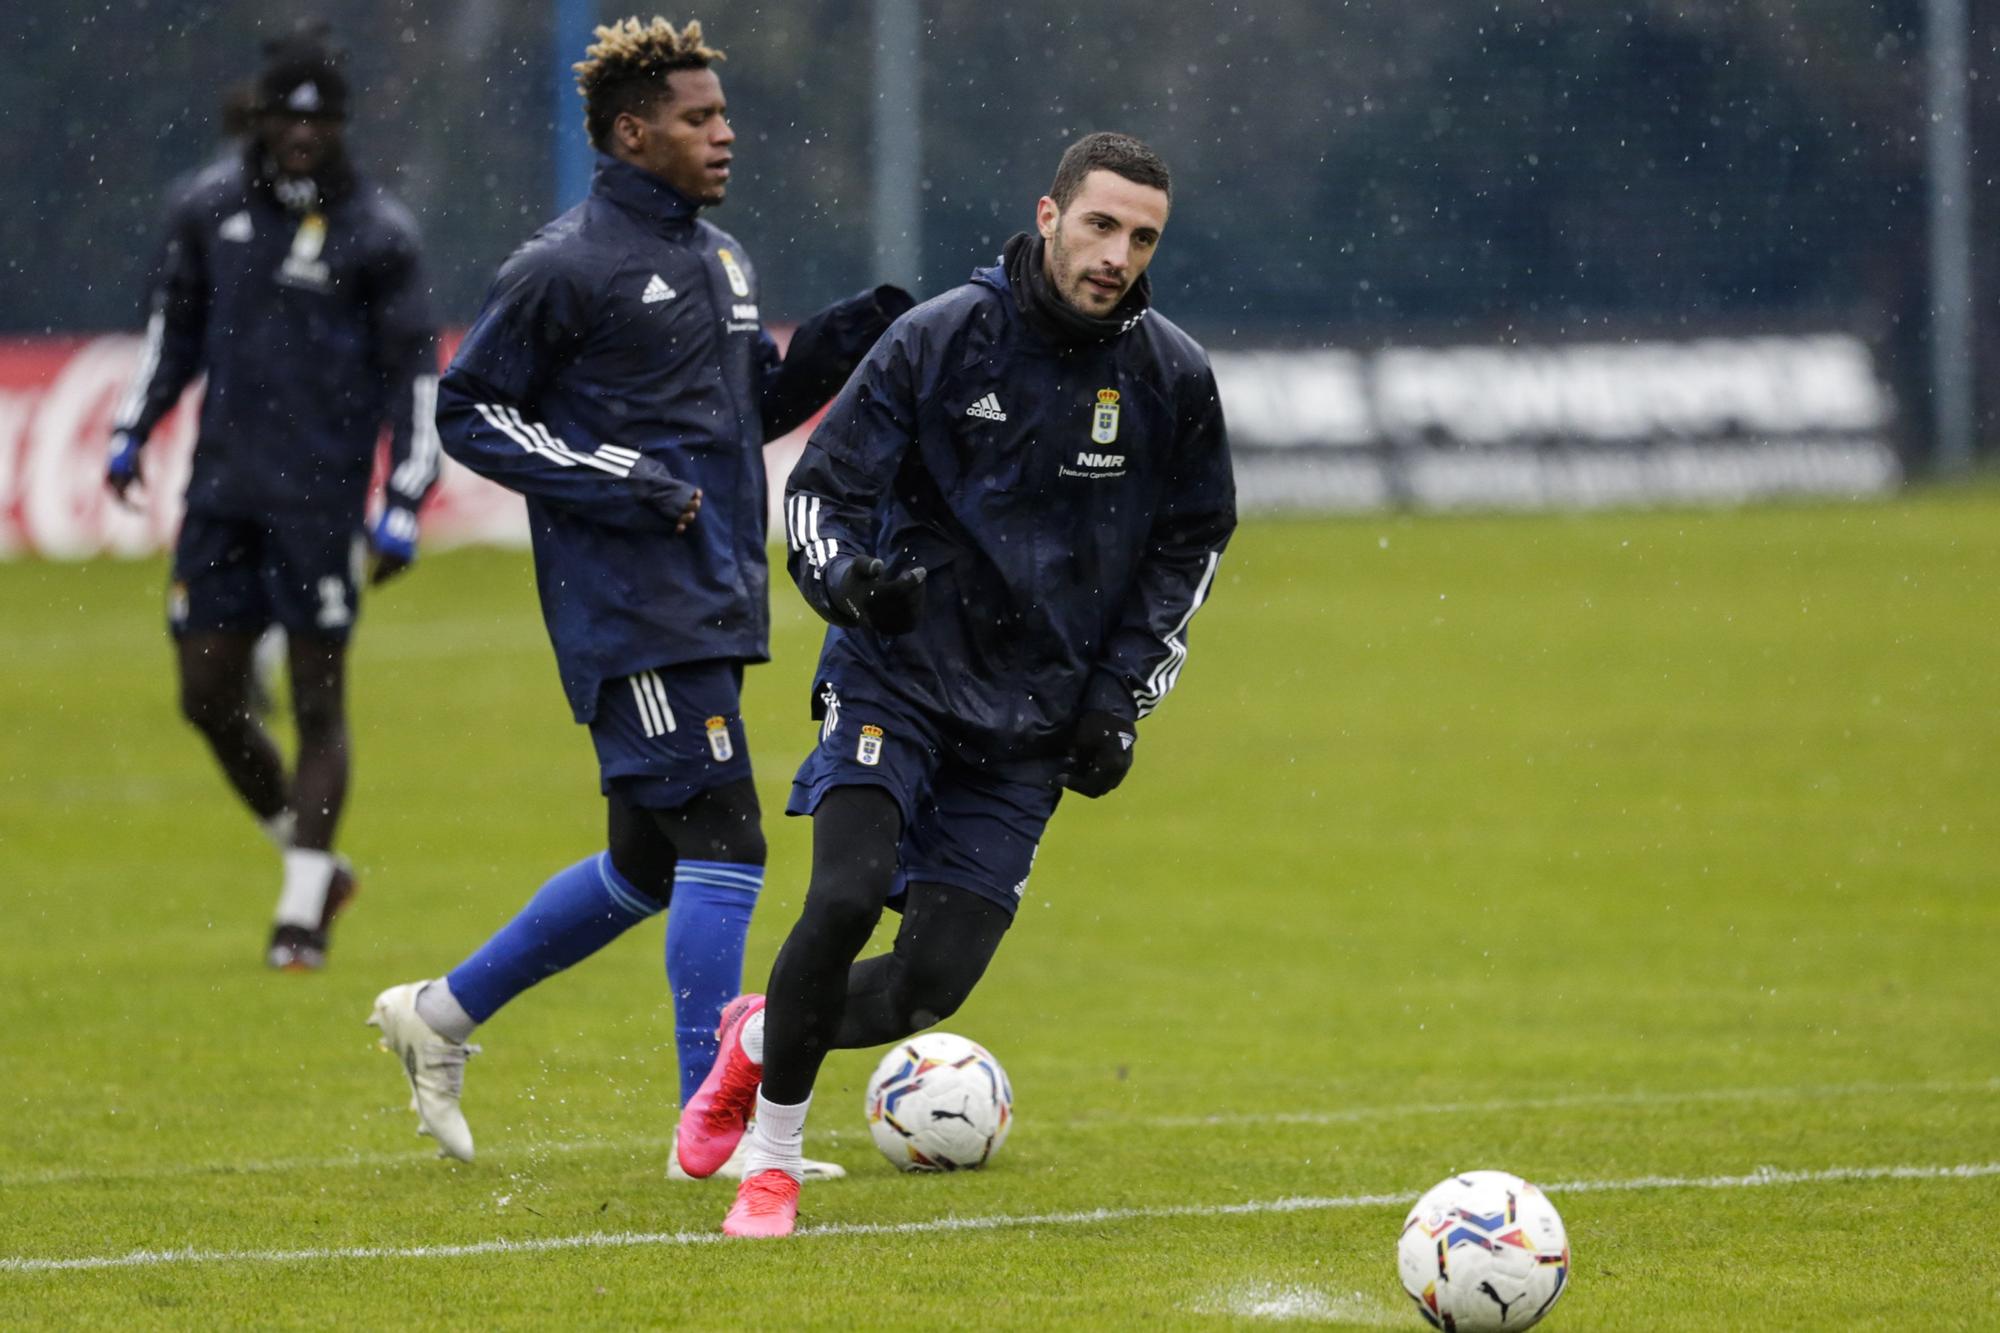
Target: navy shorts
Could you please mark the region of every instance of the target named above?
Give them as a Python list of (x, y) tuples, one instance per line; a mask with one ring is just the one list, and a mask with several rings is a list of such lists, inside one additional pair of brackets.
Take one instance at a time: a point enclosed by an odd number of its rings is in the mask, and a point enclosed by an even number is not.
[(890, 906), (899, 908), (906, 886), (913, 882), (946, 884), (975, 893), (1014, 914), (1022, 899), (1041, 837), (1061, 798), (1054, 781), (1059, 761), (982, 761), (942, 738), (930, 721), (911, 708), (837, 696), (830, 689), (819, 743), (797, 772), (787, 805), (788, 815), (811, 815), (831, 788), (869, 784), (884, 789), (896, 800), (905, 823)]
[(604, 682), (589, 730), (599, 758), (602, 791), (608, 796), (615, 790), (636, 806), (655, 809), (676, 809), (707, 790), (751, 777), (751, 763), (740, 707), (743, 663), (724, 659), (667, 666)]
[(342, 519), (307, 512), (277, 520), (228, 518), (190, 512), (185, 517), (175, 546), (168, 603), (169, 626), (175, 635), (208, 632), (258, 633), (275, 622), (294, 635), (346, 639), (357, 614), (363, 540), (360, 532)]

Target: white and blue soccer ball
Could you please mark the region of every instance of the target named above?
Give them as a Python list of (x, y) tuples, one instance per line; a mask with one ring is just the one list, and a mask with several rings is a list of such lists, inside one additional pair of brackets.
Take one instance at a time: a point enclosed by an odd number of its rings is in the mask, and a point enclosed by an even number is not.
[(1431, 1326), (1456, 1333), (1527, 1329), (1546, 1314), (1566, 1288), (1571, 1262), (1565, 1228), (1554, 1206), (1537, 1187), (1506, 1171), (1480, 1170), (1453, 1176), (1424, 1194), (1407, 1216), (1396, 1248), (1402, 1284)]
[(1011, 1127), (1013, 1115), (1011, 1086), (1002, 1065), (980, 1044), (950, 1033), (929, 1031), (895, 1046), (882, 1058), (869, 1081), (865, 1106), (871, 1136), (890, 1162), (904, 1171), (953, 1171), (980, 1168), (1001, 1148)]

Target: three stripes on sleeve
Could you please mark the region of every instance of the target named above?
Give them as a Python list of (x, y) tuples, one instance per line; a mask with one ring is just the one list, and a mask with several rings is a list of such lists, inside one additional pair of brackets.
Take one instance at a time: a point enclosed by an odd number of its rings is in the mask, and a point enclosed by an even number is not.
[(791, 549), (802, 553), (815, 574), (823, 574), (825, 567), (839, 549), (835, 539), (820, 536), (819, 523), (821, 500), (819, 496), (802, 492), (788, 497), (786, 504), (787, 535)]
[(542, 423), (524, 419), (517, 409), (505, 405), (481, 403), (474, 405), (487, 423), (519, 444), (524, 451), (547, 458), (563, 467), (588, 466), (621, 478), (628, 477), (640, 451), (612, 444), (603, 444), (591, 453), (578, 452), (556, 436)]

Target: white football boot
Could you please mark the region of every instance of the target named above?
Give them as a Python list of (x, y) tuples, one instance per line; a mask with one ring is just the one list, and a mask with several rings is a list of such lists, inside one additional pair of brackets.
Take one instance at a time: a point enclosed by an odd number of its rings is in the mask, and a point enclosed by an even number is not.
[(411, 1108), (419, 1114), (419, 1133), (433, 1137), (439, 1145), (439, 1155), (469, 1162), (474, 1158), (474, 1140), (460, 1107), (465, 1062), (480, 1047), (448, 1040), (431, 1029), (417, 1013), (415, 1003), (418, 992), (430, 982), (420, 981), (392, 987), (379, 994), (367, 1023), (382, 1031), (377, 1045), (400, 1059), (412, 1092)]
[[(803, 1161), (805, 1181), (820, 1181), (842, 1179), (848, 1174), (840, 1164), (807, 1158)], [(750, 1136), (747, 1131), (736, 1149), (716, 1172), (715, 1176), (741, 1180), (744, 1172), (744, 1160), (747, 1154)], [(680, 1165), (677, 1154), (670, 1150), (667, 1178), (674, 1181), (689, 1181), (697, 1179), (686, 1172)]]

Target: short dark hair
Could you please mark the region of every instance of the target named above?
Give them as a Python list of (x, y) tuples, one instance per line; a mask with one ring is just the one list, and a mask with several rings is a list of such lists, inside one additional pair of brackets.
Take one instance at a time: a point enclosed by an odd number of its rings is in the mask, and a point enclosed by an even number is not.
[(702, 69), (726, 58), (721, 50), (705, 45), (700, 22), (691, 20), (678, 32), (669, 21), (657, 16), (646, 26), (633, 16), (593, 30), (598, 41), (586, 50), (586, 59), (573, 65), (577, 86), (585, 101), (585, 127), (591, 142), (602, 149), (608, 141), (612, 125), (620, 114), (646, 115), (656, 102), (671, 95), (666, 76), (678, 70)]
[(1129, 135), (1113, 132), (1095, 132), (1084, 136), (1069, 146), (1060, 160), (1049, 195), (1061, 210), (1067, 208), (1092, 170), (1107, 170), (1136, 183), (1161, 190), (1171, 202), (1172, 193), (1170, 173), (1163, 159), (1145, 143)]

